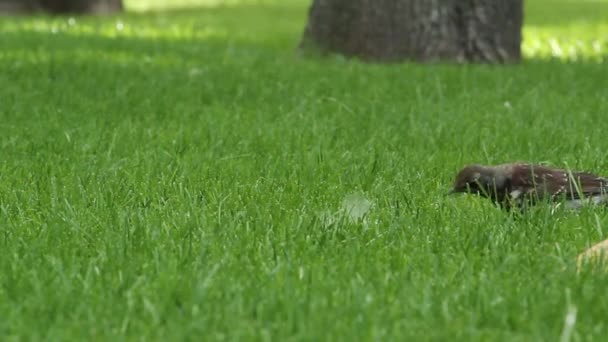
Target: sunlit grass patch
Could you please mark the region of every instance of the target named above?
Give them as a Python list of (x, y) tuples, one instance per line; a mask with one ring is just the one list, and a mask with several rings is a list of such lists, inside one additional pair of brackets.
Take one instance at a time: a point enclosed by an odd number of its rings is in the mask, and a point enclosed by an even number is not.
[(608, 24), (590, 24), (580, 23), (578, 24), (568, 24), (564, 26), (539, 26), (541, 27), (528, 26), (524, 27), (522, 49), (525, 58), (556, 59), (568, 61), (604, 61), (608, 56)]
[(142, 22), (141, 18), (126, 17), (100, 21), (90, 18), (61, 17), (52, 19), (43, 18), (6, 23), (2, 25), (3, 32), (8, 33), (31, 32), (54, 35), (59, 34), (76, 35), (74, 36), (88, 35), (100, 37), (115, 38), (174, 39), (192, 39), (223, 38), (227, 37), (227, 30), (217, 26), (205, 25), (197, 26), (194, 20), (177, 23), (161, 18), (157, 20), (146, 20)]
[[(273, 5), (262, 4), (258, 6), (246, 5), (211, 8), (201, 8), (144, 14), (129, 12), (123, 16), (101, 17), (84, 17), (70, 16), (48, 17), (40, 16), (29, 18), (18, 17), (0, 21), (0, 29), (5, 33), (34, 32), (44, 34), (62, 34), (75, 35), (84, 34), (110, 38), (130, 38), (184, 40), (198, 40), (215, 39), (228, 41), (237, 40), (269, 44), (273, 44), (278, 41), (284, 44), (285, 39), (300, 35), (305, 22), (305, 9), (296, 5), (277, 4)], [(260, 17), (267, 17), (267, 20), (259, 20)], [(297, 45), (297, 37), (292, 45)]]
[[(169, 1), (165, 0), (125, 0), (124, 3), (125, 7), (129, 10), (138, 11), (153, 11), (184, 8), (206, 8), (222, 6), (256, 5), (275, 4), (280, 3), (283, 1), (271, 0), (173, 0)], [(308, 4), (308, 0), (289, 0), (289, 4)]]

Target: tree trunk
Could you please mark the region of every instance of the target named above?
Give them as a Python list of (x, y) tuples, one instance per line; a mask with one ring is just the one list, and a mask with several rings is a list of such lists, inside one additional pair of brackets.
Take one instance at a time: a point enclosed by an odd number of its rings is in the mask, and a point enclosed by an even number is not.
[(65, 14), (69, 13), (82, 14), (106, 14), (118, 12), (122, 10), (122, 0), (0, 0), (0, 13), (9, 14), (19, 14), (43, 11), (55, 14)]
[(517, 62), (521, 60), (521, 29), (523, 18), (523, 0), (313, 0), (309, 15), (309, 20), (300, 45), (303, 50), (315, 49), (325, 53), (335, 53), (371, 61), (389, 62), (402, 60), (476, 62), (498, 63)]

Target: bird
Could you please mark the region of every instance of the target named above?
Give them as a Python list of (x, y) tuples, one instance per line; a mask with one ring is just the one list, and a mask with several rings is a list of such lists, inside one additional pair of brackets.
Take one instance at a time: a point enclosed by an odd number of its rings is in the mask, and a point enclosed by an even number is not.
[(475, 194), (489, 199), (501, 208), (510, 209), (514, 207), (521, 208), (543, 201), (558, 203), (564, 203), (567, 208), (577, 209), (587, 204), (608, 204), (608, 178), (599, 176), (588, 172), (574, 171), (543, 165), (524, 162), (514, 162), (495, 165), (483, 165), (477, 164), (467, 165), (459, 171), (455, 178), (450, 194), (465, 193)]

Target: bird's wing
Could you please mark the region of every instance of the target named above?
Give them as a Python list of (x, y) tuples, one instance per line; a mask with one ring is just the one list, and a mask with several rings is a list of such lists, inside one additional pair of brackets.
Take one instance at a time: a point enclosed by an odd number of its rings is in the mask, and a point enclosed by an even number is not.
[(586, 172), (573, 172), (561, 169), (556, 169), (543, 166), (533, 165), (520, 165), (514, 170), (512, 182), (514, 186), (519, 185), (521, 189), (525, 189), (525, 192), (543, 198), (547, 197), (554, 198), (560, 196), (565, 196), (571, 199), (575, 199), (608, 193), (608, 179)]
[(567, 190), (561, 192), (567, 194), (573, 198), (580, 198), (581, 196), (587, 197), (597, 195), (603, 195), (608, 193), (608, 180), (586, 172), (567, 172), (568, 179)]

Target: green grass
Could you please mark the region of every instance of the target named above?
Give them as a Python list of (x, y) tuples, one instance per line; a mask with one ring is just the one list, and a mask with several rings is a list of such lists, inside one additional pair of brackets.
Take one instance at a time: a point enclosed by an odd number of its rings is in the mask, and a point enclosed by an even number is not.
[[(608, 31), (597, 8), (587, 5), (574, 14), (570, 2), (551, 2), (552, 8), (528, 1), (526, 38), (546, 43), (553, 36), (559, 44), (599, 42), (601, 50), (581, 49), (576, 58), (552, 53), (543, 44), (537, 53), (526, 50), (526, 61), (518, 66), (369, 65), (337, 58), (314, 60), (299, 59), (294, 52), (306, 18), (306, 3), (222, 6), (160, 13), (134, 13), (102, 18), (0, 18), (0, 259), (0, 335), (2, 340), (172, 340), (205, 338), (209, 340), (558, 340), (562, 334), (567, 313), (577, 311), (573, 331), (565, 340), (602, 340), (608, 333), (607, 274), (576, 271), (575, 255), (608, 235), (608, 209), (588, 209), (575, 213), (543, 207), (517, 219), (474, 197), (445, 197), (453, 176), (463, 164), (529, 160), (608, 174), (606, 38)], [(605, 9), (607, 2), (589, 2)]]

